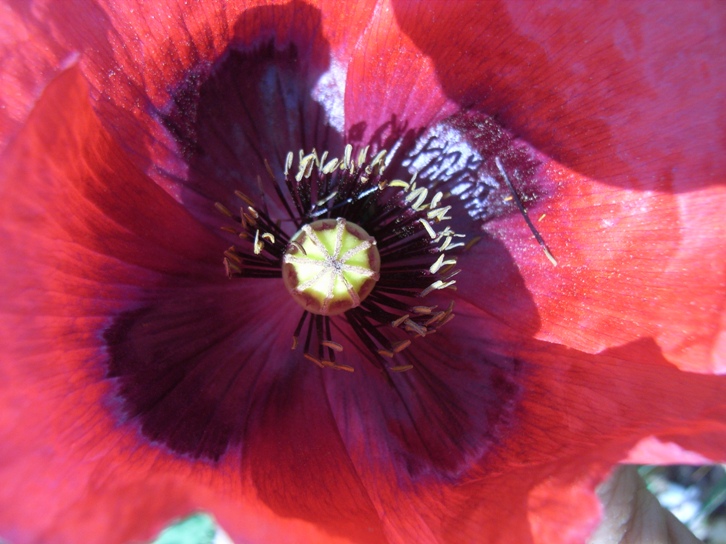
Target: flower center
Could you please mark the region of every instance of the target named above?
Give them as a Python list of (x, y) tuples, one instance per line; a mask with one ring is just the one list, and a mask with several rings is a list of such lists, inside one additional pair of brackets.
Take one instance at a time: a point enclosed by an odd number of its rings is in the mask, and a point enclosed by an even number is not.
[(348, 222), (343, 218), (319, 220), (303, 226), (292, 238), (284, 254), (282, 273), (284, 282), (293, 299), (309, 312), (320, 315), (338, 315), (358, 306), (369, 295), (379, 278), (380, 259), (375, 240), (356, 224)]
[[(354, 367), (336, 362), (336, 357), (347, 357), (343, 345), (333, 340), (331, 320), (345, 319), (358, 342), (348, 341), (346, 345), (355, 345), (364, 356), (387, 372), (402, 372), (414, 368), (403, 351), (417, 338), (426, 337), (453, 319), (453, 300), (440, 300), (432, 305), (425, 305), (423, 299), (433, 293), (455, 288), (456, 257), (450, 253), (464, 248), (463, 236), (447, 225), (452, 207), (444, 204), (446, 196), (437, 180), (428, 180), (425, 186), (417, 183), (415, 173), (409, 181), (384, 177), (387, 151), (381, 151), (369, 160), (366, 147), (355, 156), (351, 145), (346, 145), (343, 156), (330, 158), (328, 153), (299, 153), (297, 161), (293, 152), (286, 156), (283, 180), (278, 179), (268, 165), (270, 196), (276, 194), (279, 200), (276, 217), (271, 216), (264, 198), (260, 207), (247, 193), (234, 192), (243, 203), (238, 215), (221, 203), (216, 204), (218, 210), (236, 223), (222, 228), (235, 237), (235, 244), (224, 253), (224, 265), (228, 278), (282, 278), (287, 290), (304, 311), (292, 333), (292, 350), (301, 348), (303, 356), (320, 367), (352, 372)], [(291, 238), (284, 227), (293, 224), (297, 231)]]

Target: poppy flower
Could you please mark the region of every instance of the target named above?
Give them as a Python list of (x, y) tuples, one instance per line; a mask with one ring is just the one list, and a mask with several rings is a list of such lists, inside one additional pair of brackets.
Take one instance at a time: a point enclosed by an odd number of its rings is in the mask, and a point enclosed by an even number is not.
[(598, 9), (555, 2), (420, 3), (400, 0), (377, 2), (154, 2), (81, 0), (66, 5), (6, 0), (2, 5), (2, 244), (0, 354), (0, 535), (13, 543), (126, 542), (149, 538), (171, 519), (199, 510), (210, 511), (239, 542), (583, 542), (597, 524), (600, 507), (593, 489), (619, 461), (718, 460), (726, 449), (726, 409), (723, 378), (724, 226), (724, 7), (713, 4), (618, 4)]

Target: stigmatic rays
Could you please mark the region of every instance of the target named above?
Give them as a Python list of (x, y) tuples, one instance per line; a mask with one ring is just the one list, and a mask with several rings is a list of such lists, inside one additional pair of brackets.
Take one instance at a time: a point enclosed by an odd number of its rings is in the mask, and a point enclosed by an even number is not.
[[(281, 217), (271, 217), (267, 205), (260, 207), (244, 193), (236, 192), (241, 204), (237, 215), (218, 202), (217, 208), (236, 223), (222, 228), (240, 240), (225, 252), (224, 265), (229, 278), (282, 278), (291, 296), (301, 307), (302, 314), (292, 335), (292, 349), (302, 349), (303, 357), (320, 367), (353, 372), (355, 367), (339, 362), (353, 345), (369, 360), (387, 372), (403, 372), (413, 369), (415, 361), (406, 356), (406, 350), (416, 339), (428, 336), (453, 318), (453, 300), (441, 305), (423, 305), (420, 299), (436, 291), (455, 289), (456, 259), (452, 254), (465, 246), (462, 236), (444, 224), (450, 219), (451, 207), (444, 204), (447, 194), (436, 190), (437, 181), (427, 182), (426, 188), (417, 184), (415, 175), (408, 181), (384, 178), (386, 151), (381, 151), (368, 160), (368, 148), (362, 149), (354, 159), (352, 146), (347, 145), (342, 157), (329, 158), (327, 153), (298, 153), (297, 162), (292, 152), (287, 155), (283, 179), (279, 181), (268, 166), (271, 182), (264, 198), (278, 200)], [(343, 332), (340, 319), (347, 320), (358, 341)], [(346, 341), (345, 346), (333, 339), (333, 327)], [(291, 237), (282, 226), (293, 224)]]
[(307, 224), (293, 237), (284, 255), (282, 276), (286, 286), (294, 299), (307, 311), (316, 314), (332, 316), (337, 315), (356, 307), (369, 295), (379, 278), (380, 259), (375, 240), (360, 227), (340, 217), (334, 220), (326, 219)]

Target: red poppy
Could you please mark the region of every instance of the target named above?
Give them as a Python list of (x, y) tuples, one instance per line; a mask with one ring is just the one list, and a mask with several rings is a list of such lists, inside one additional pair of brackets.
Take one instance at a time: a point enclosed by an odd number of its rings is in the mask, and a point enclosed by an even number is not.
[[(543, 2), (461, 3), (440, 2), (272, 3), (81, 1), (65, 5), (6, 0), (2, 7), (2, 254), (0, 350), (0, 535), (14, 543), (123, 542), (148, 538), (170, 520), (197, 510), (211, 511), (232, 536), (246, 542), (582, 542), (597, 523), (599, 508), (593, 489), (619, 460), (642, 460), (723, 459), (726, 437), (723, 368), (725, 157), (723, 152), (726, 12), (721, 5), (627, 3), (597, 9)], [(380, 280), (365, 304), (338, 317), (311, 317), (300, 329), (300, 342), (344, 348), (338, 363), (353, 373), (322, 367), (307, 345), (289, 349), (303, 311), (276, 278), (282, 253), (273, 238), (287, 239), (306, 181), (284, 183), (287, 152), (345, 154), (345, 145), (389, 151), (385, 180), (368, 195), (352, 194), (353, 217), (374, 229), (382, 252)], [(391, 343), (406, 332), (386, 320), (425, 278), (449, 281), (422, 260), (428, 213), (410, 186), (391, 197), (394, 178), (406, 183), (416, 169), (420, 187), (445, 191), (453, 231), (465, 235), (457, 259), (456, 291), (436, 288), (409, 317), (412, 343)], [(235, 211), (249, 202), (267, 236), (262, 242), (230, 237), (251, 224)], [(553, 266), (532, 236), (518, 201), (558, 261)], [(405, 224), (399, 244), (386, 242), (400, 214)], [(420, 333), (432, 314), (445, 323), (433, 335)]]

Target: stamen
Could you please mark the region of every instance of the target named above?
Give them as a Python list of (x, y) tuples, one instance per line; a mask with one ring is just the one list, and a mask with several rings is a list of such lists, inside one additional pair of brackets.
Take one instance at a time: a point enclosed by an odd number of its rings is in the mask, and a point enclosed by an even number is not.
[(256, 227), (257, 223), (257, 222), (254, 216), (245, 212), (242, 212), (242, 223), (244, 228)]
[(240, 267), (233, 263), (228, 259), (224, 259), (223, 264), (224, 262), (225, 272), (227, 277), (231, 279), (233, 277), (237, 275), (242, 275), (242, 270)]
[(345, 168), (350, 170), (353, 166), (352, 162), (351, 161), (352, 151), (352, 147), (349, 143), (345, 146), (344, 153), (344, 162)]
[(330, 348), (338, 352), (342, 352), (344, 348), (341, 344), (329, 340), (321, 342), (322, 345)]
[(319, 170), (326, 162), (329, 153), (326, 149), (320, 157), (316, 162), (318, 169)]
[(234, 248), (235, 247), (230, 247), (229, 249), (224, 252), (224, 256), (231, 260), (235, 262), (236, 264), (241, 265), (243, 264), (242, 258), (235, 253)]
[(334, 158), (324, 166), (322, 171), (324, 175), (328, 175), (330, 174), (337, 168), (339, 160), (336, 158)]
[(234, 193), (237, 197), (244, 201), (250, 207), (255, 205), (254, 201), (251, 199), (246, 195), (240, 191), (235, 189)]
[(516, 204), (524, 219), (549, 261), (556, 267), (558, 263), (551, 253), (544, 240), (532, 222), (527, 212), (522, 203), (520, 198), (502, 165), (500, 158), (497, 156), (495, 159), (495, 163), (498, 169), (511, 191)]
[(422, 218), (419, 218), (418, 221), (423, 225), (430, 237), (430, 238), (435, 239), (437, 236), (436, 232), (433, 229), (429, 222)]
[(365, 146), (364, 148), (360, 150), (358, 155), (357, 164), (359, 169), (362, 168), (366, 161), (367, 155), (369, 148), (369, 146)]
[(220, 212), (228, 217), (232, 218), (233, 214), (221, 203), (217, 202), (215, 202), (214, 206)]
[(374, 158), (371, 162), (370, 166), (372, 171), (375, 171), (376, 167), (379, 169), (378, 174), (382, 174), (385, 168), (385, 159), (387, 152), (386, 150), (381, 150)]
[(437, 207), (441, 200), (444, 194), (440, 191), (435, 194), (430, 203), (430, 208), (433, 209)]
[(445, 260), (445, 254), (442, 253), (434, 264), (430, 268), (429, 270), (431, 274), (435, 274), (443, 267), (450, 265), (456, 265), (456, 259), (451, 259)]
[(417, 200), (412, 204), (412, 208), (417, 211), (425, 209), (424, 203), (428, 195), (428, 189), (424, 188), (418, 188), (413, 194), (417, 194)]
[(255, 234), (255, 237), (253, 246), (253, 250), (256, 255), (259, 255), (264, 247), (264, 243), (260, 241), (259, 237), (259, 230), (257, 230)]
[(411, 340), (407, 339), (405, 340), (399, 341), (392, 344), (391, 348), (394, 353), (399, 353), (411, 345)]
[(319, 367), (321, 368), (325, 368), (325, 366), (322, 361), (308, 353), (304, 353), (303, 356), (307, 359), (311, 361)]
[(443, 208), (438, 208), (434, 210), (429, 210), (427, 214), (428, 219), (434, 220), (438, 222), (452, 219), (452, 217), (446, 215), (447, 212), (451, 210), (451, 206), (447, 206)]
[(269, 163), (265, 157), (264, 162), (265, 168), (270, 178), (273, 182), (276, 182), (276, 178)]
[(402, 324), (410, 318), (410, 314), (407, 314), (402, 316), (398, 319), (392, 322), (391, 321), (391, 326), (395, 328), (399, 327)]
[(482, 236), (479, 236), (475, 237), (465, 244), (464, 249), (464, 251), (468, 251), (472, 249), (472, 247), (482, 240)]
[(289, 244), (295, 248), (304, 255), (308, 255), (305, 249), (301, 244), (296, 241), (291, 241)]
[(389, 188), (390, 187), (394, 187), (403, 188), (404, 190), (408, 190), (410, 186), (410, 184), (402, 180), (394, 180), (388, 183)]
[(444, 318), (447, 314), (446, 312), (442, 311), (435, 313), (432, 318), (427, 321), (425, 321), (423, 325), (426, 327), (429, 327)]
[(425, 336), (427, 332), (427, 328), (415, 322), (410, 319), (406, 319), (404, 323), (405, 328), (411, 332), (413, 332), (420, 336)]

